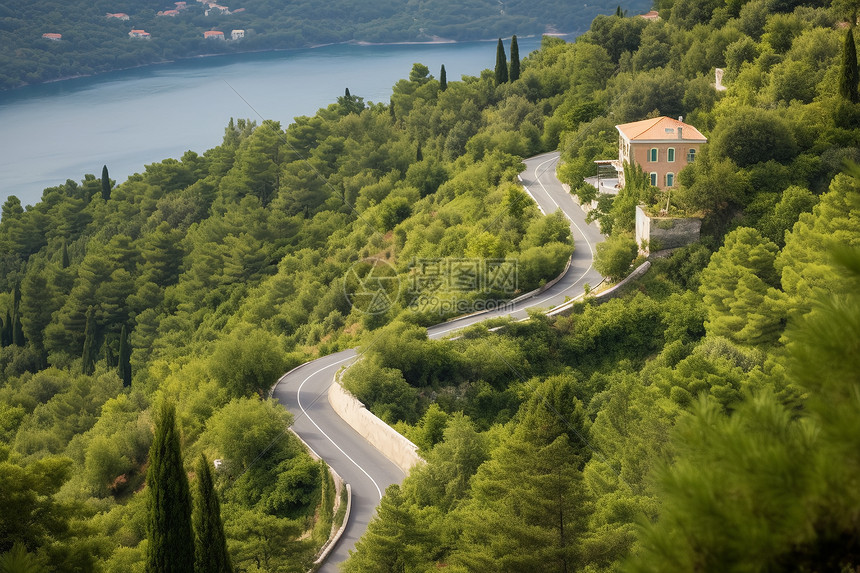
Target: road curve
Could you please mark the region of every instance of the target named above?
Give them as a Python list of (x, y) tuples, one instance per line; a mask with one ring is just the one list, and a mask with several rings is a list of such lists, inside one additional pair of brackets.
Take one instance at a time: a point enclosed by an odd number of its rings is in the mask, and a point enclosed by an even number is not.
[[(352, 512), (344, 534), (320, 570), (334, 572), (364, 532), (384, 491), (390, 484), (403, 482), (405, 474), (340, 418), (332, 409), (326, 396), (336, 371), (356, 358), (356, 350), (350, 349), (326, 356), (302, 365), (283, 376), (275, 386), (273, 394), (294, 416), (293, 430), (321, 456), (352, 488)], [(494, 317), (510, 315), (516, 318), (526, 318), (526, 308), (550, 308), (581, 294), (586, 283), (595, 286), (603, 279), (592, 267), (595, 245), (603, 239), (596, 224), (586, 224), (584, 214), (555, 177), (555, 168), (559, 158), (558, 151), (525, 159), (526, 169), (520, 176), (522, 183), (536, 201), (543, 212), (548, 213), (561, 209), (570, 221), (576, 248), (570, 266), (562, 279), (544, 292), (519, 302), (512, 307), (456, 319), (428, 328), (428, 337), (440, 338), (455, 330)]]

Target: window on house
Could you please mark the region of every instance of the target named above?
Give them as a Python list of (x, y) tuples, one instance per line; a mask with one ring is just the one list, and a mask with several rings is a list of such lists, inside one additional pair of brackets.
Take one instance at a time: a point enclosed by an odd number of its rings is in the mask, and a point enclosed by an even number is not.
[(648, 153), (648, 161), (651, 162), (657, 162), (658, 160), (658, 152), (657, 148), (651, 148)]
[(666, 187), (673, 187), (674, 185), (674, 173), (671, 173), (671, 172), (666, 174), (665, 179), (665, 183)]
[(658, 182), (658, 174), (655, 172), (651, 172), (650, 175), (650, 184), (653, 186), (657, 186)]
[(690, 163), (694, 161), (696, 156), (696, 149), (692, 148), (691, 147), (688, 151), (687, 158), (687, 162)]
[(670, 162), (674, 162), (675, 160), (675, 149), (673, 148), (668, 148), (667, 153), (667, 161)]

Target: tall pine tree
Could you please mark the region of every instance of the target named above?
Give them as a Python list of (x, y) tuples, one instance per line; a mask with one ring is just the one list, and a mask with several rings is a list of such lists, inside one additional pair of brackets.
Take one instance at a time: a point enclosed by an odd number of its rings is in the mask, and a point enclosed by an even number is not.
[(146, 573), (192, 573), (194, 569), (194, 537), (192, 531), (192, 504), (187, 476), (184, 470), (180, 448), (180, 442), (175, 420), (175, 406), (166, 400), (161, 406), (150, 454), (146, 483), (148, 491)]
[(124, 386), (130, 386), (131, 382), (131, 374), (132, 374), (130, 361), (131, 349), (128, 337), (127, 326), (123, 325), (120, 338), (118, 362), (118, 374), (122, 381)]
[(508, 81), (508, 67), (503, 43), (500, 37), (497, 46), (497, 50), (495, 70), (495, 76), (496, 84), (499, 85)]
[(855, 41), (852, 28), (848, 28), (843, 49), (840, 74), (839, 91), (841, 96), (846, 100), (852, 103), (856, 103), (860, 102), (860, 93), (858, 93), (858, 83), (860, 83), (860, 72), (858, 72), (858, 64)]
[(443, 63), (440, 70), (440, 91), (444, 92), (447, 88), (447, 78), (446, 69)]
[(356, 551), (351, 553), (349, 560), (342, 565), (343, 573), (360, 573), (372, 571), (382, 573), (390, 573), (417, 570), (422, 558), (422, 552), (420, 548), (420, 538), (423, 533), (417, 525), (415, 516), (405, 501), (399, 484), (392, 484), (387, 489), (377, 508), (375, 517), (370, 523), (366, 532), (356, 544)]
[(102, 170), (101, 181), (101, 192), (102, 198), (106, 201), (110, 200), (111, 192), (111, 187), (110, 180), (107, 167), (104, 165)]
[(510, 55), (511, 55), (509, 79), (512, 83), (520, 78), (520, 60), (518, 47), (517, 36), (513, 35), (511, 42)]
[(91, 375), (95, 368), (96, 342), (95, 308), (91, 305), (87, 311), (86, 315), (85, 338), (82, 354), (82, 372), (86, 375)]
[(214, 488), (210, 467), (205, 455), (201, 454), (195, 469), (197, 480), (196, 496), (193, 508), (193, 524), (195, 543), (195, 573), (232, 573), (232, 565), (227, 551), (226, 540), (220, 513), (220, 504)]

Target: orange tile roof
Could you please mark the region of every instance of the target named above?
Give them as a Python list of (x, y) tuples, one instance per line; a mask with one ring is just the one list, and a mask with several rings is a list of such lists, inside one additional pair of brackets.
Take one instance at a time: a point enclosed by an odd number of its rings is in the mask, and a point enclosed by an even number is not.
[(223, 32), (221, 31), (205, 31), (204, 33), (204, 37), (223, 36)]
[(55, 33), (45, 33), (41, 36), (44, 38), (53, 39), (61, 39), (62, 35), (63, 34)]
[(640, 14), (639, 17), (642, 18), (650, 20), (660, 20), (658, 11), (654, 10), (652, 10), (645, 14)]
[(663, 117), (654, 118), (615, 126), (621, 134), (631, 141), (678, 141), (678, 127), (683, 128), (681, 137), (685, 140), (707, 142), (706, 138), (694, 127), (679, 120), (663, 116)]

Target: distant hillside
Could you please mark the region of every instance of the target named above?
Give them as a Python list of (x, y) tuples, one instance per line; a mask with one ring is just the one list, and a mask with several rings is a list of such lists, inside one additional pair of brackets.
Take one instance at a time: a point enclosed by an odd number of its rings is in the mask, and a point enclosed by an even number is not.
[[(572, 33), (586, 30), (594, 16), (614, 12), (618, 6), (615, 1), (601, 0), (573, 10), (563, 0), (465, 0), (381, 0), (373, 2), (354, 0), (334, 0), (324, 3), (302, 0), (285, 3), (272, 0), (224, 0), (222, 4), (188, 1), (185, 6), (170, 0), (69, 0), (49, 0), (16, 6), (0, 4), (0, 89), (125, 68), (198, 55), (308, 47), (321, 44), (355, 41), (386, 43), (444, 39), (461, 41), (552, 32)], [(649, 10), (650, 1), (636, 0), (625, 5), (631, 14)], [(222, 31), (225, 37), (204, 38), (204, 31)], [(244, 38), (233, 40), (231, 31), (244, 30)], [(144, 30), (148, 35), (129, 36), (132, 30)]]

